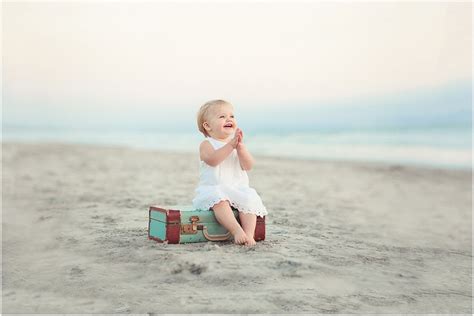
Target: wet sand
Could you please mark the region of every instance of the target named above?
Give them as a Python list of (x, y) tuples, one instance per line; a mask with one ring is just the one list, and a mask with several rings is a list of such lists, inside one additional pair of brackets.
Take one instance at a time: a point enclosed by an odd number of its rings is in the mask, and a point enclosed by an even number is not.
[(364, 163), (296, 160), (257, 157), (255, 168), (249, 174), (251, 184), (261, 196), (269, 212), (267, 219), (267, 239), (252, 249), (230, 243), (160, 244), (147, 239), (148, 206), (190, 205), (198, 179), (197, 155), (81, 145), (3, 143), (3, 203), (2, 208), (3, 230), (3, 313), (353, 313), (472, 313), (472, 251), (471, 172)]

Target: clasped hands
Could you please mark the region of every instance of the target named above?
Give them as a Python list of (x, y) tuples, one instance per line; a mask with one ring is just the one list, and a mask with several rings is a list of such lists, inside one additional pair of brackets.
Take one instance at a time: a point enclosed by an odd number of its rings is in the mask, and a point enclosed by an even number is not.
[(234, 138), (229, 142), (232, 146), (233, 148), (238, 150), (242, 148), (244, 146), (243, 141), (243, 133), (241, 129), (237, 127)]

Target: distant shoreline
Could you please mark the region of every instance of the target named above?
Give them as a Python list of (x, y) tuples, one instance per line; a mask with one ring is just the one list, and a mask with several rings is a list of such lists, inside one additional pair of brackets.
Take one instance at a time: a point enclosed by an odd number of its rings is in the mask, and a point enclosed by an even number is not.
[[(370, 130), (349, 129), (336, 131), (317, 130), (305, 132), (270, 132), (253, 134), (249, 131), (245, 136), (245, 143), (252, 154), (261, 157), (284, 157), (297, 160), (334, 161), (372, 163), (387, 165), (399, 165), (426, 168), (460, 170), (472, 170), (472, 143), (471, 128), (467, 126), (446, 127), (434, 126), (429, 128), (381, 130), (376, 129)], [(197, 132), (181, 132), (177, 133), (169, 131), (123, 129), (108, 129), (104, 127), (102, 130), (73, 129), (2, 129), (2, 138), (5, 142), (38, 143), (59, 143), (82, 144), (105, 146), (121, 146), (125, 148), (153, 150), (192, 154), (198, 151), (199, 145), (204, 137)]]
[[(325, 164), (335, 164), (357, 166), (365, 168), (388, 169), (417, 169), (437, 171), (435, 170), (465, 173), (472, 173), (472, 168), (464, 168), (444, 166), (435, 166), (423, 164), (416, 164), (397, 162), (393, 162), (362, 160), (338, 159), (321, 158), (293, 157), (259, 154), (253, 154), (257, 160), (257, 164), (262, 159), (290, 162), (298, 162), (311, 163), (313, 162)], [(55, 146), (75, 148), (79, 147), (101, 149), (110, 149), (125, 150), (162, 153), (162, 154), (191, 155), (198, 157), (198, 152), (170, 150), (151, 148), (146, 148), (134, 147), (129, 145), (113, 144), (102, 144), (71, 142), (47, 141), (34, 142), (34, 141), (8, 141), (2, 141), (2, 146), (7, 145), (20, 146), (24, 145), (37, 146)]]

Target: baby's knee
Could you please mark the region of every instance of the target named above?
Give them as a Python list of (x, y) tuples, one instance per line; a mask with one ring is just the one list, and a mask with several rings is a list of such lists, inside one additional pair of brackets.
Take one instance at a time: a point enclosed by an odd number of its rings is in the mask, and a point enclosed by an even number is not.
[(212, 208), (217, 208), (230, 207), (229, 201), (225, 200), (223, 200), (215, 204)]

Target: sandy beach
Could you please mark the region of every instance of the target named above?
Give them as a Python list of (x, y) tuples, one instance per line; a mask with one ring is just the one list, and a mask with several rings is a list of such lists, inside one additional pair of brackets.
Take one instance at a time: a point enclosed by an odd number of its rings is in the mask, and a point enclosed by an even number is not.
[(123, 148), (80, 145), (3, 143), (2, 173), (3, 267), (3, 314), (18, 313), (348, 313), (472, 313), (472, 253), (471, 172), (367, 163), (298, 160), (256, 157), (255, 169), (249, 172), (250, 182), (260, 195), (268, 210), (266, 240), (251, 248), (225, 243), (208, 243), (173, 245), (156, 243), (147, 239), (148, 207), (154, 205), (169, 207), (176, 205), (190, 205), (198, 179), (198, 156), (194, 155)]

